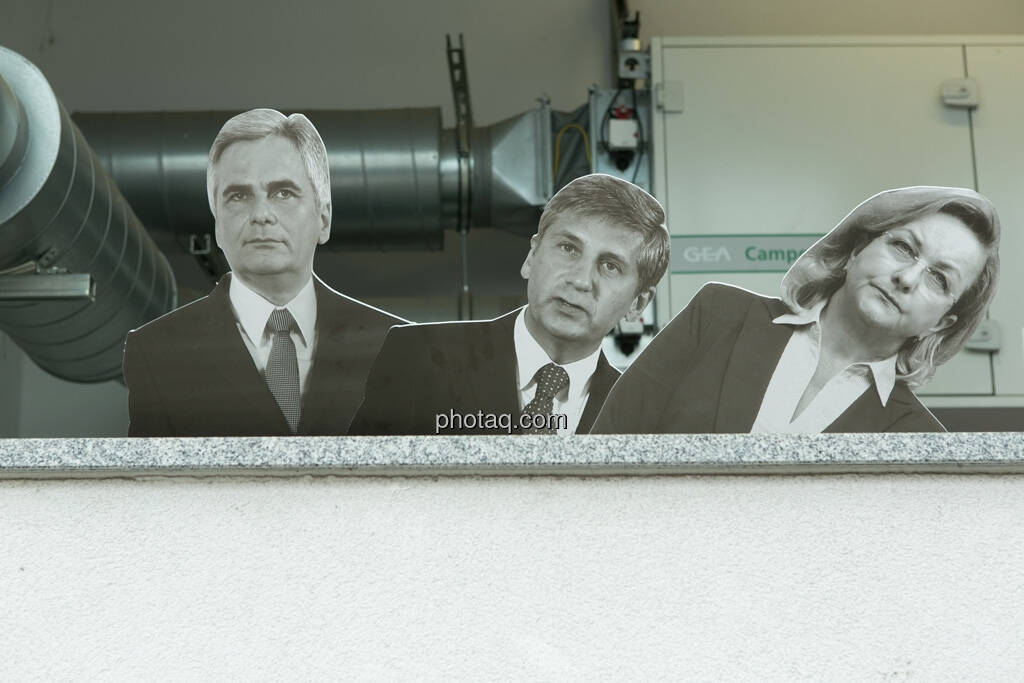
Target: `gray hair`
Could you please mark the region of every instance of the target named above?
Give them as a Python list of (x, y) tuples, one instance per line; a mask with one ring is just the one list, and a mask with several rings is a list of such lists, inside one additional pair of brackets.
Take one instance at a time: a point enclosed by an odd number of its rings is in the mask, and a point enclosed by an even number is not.
[(643, 242), (638, 251), (639, 293), (657, 285), (668, 268), (670, 245), (669, 234), (665, 224), (665, 213), (660, 203), (646, 191), (630, 182), (605, 174), (591, 174), (576, 179), (566, 185), (548, 201), (540, 218), (537, 233), (539, 237), (561, 216), (568, 214), (581, 218), (596, 219), (608, 224), (631, 229), (641, 234)]
[(973, 233), (983, 247), (986, 259), (980, 274), (947, 312), (958, 317), (953, 324), (941, 330), (907, 340), (897, 353), (897, 377), (912, 387), (923, 385), (934, 373), (936, 368), (962, 349), (984, 316), (994, 294), (998, 278), (1000, 225), (996, 210), (989, 200), (971, 189), (920, 186), (889, 190), (875, 195), (861, 203), (834, 228), (806, 251), (793, 265), (782, 280), (782, 299), (793, 310), (807, 309), (831, 296), (844, 284), (848, 260), (884, 232), (930, 215), (940, 213), (956, 217)]
[(286, 116), (274, 109), (261, 108), (251, 110), (234, 116), (225, 123), (214, 140), (209, 153), (207, 169), (207, 190), (210, 209), (216, 216), (214, 166), (219, 160), (227, 147), (236, 142), (250, 140), (259, 140), (272, 135), (279, 135), (292, 141), (295, 145), (311, 182), (318, 210), (331, 205), (331, 190), (328, 158), (325, 146), (319, 134), (307, 117), (299, 113)]

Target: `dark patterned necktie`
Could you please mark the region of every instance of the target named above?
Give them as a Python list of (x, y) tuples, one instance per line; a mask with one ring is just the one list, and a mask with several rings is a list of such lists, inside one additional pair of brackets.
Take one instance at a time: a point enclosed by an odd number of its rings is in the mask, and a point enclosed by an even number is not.
[(266, 328), (273, 336), (273, 342), (265, 373), (267, 384), (288, 423), (290, 429), (294, 434), (298, 428), (300, 416), (300, 396), (299, 375), (296, 350), (290, 332), (296, 324), (294, 319), (287, 309), (275, 309), (270, 316)]
[[(553, 410), (553, 402), (555, 395), (565, 388), (569, 386), (569, 376), (563, 368), (553, 363), (548, 363), (539, 369), (534, 377), (537, 387), (534, 397), (523, 409), (523, 413), (535, 416), (550, 416)], [(541, 419), (535, 422), (535, 427), (521, 430), (526, 434), (555, 434), (557, 424), (552, 420)]]

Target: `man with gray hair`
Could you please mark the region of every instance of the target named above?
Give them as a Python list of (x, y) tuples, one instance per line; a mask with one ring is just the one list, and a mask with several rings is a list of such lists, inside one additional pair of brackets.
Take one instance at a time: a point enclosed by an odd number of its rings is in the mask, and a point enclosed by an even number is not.
[(130, 436), (343, 435), (361, 398), (366, 375), (389, 327), (404, 321), (332, 290), (311, 272), (315, 248), (329, 239), (332, 211), (328, 160), (325, 147), (313, 124), (302, 114), (284, 115), (272, 109), (255, 109), (233, 117), (222, 128), (211, 147), (207, 169), (207, 194), (216, 225), (216, 239), (232, 269), (209, 295), (128, 333), (123, 370), (129, 390)]
[(527, 282), (527, 306), (493, 320), (397, 326), (390, 331), (367, 382), (365, 399), (352, 423), (349, 434), (414, 434), (587, 433), (618, 375), (601, 352), (601, 341), (621, 319), (639, 321), (668, 265), (669, 239), (662, 206), (640, 187), (612, 176), (594, 173), (570, 182), (547, 203), (520, 273)]

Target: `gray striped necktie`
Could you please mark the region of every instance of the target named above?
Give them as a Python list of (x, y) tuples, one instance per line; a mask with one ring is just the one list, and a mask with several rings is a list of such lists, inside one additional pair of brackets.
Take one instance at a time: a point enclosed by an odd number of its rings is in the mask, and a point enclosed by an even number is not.
[[(553, 410), (553, 400), (556, 394), (569, 385), (569, 376), (563, 368), (553, 363), (548, 363), (539, 369), (533, 378), (538, 387), (532, 400), (524, 406), (523, 413), (538, 416), (550, 416)], [(542, 426), (531, 428), (524, 428), (522, 433), (531, 434), (554, 434), (558, 431), (550, 423), (548, 428)]]
[(296, 349), (290, 334), (291, 329), (296, 325), (295, 320), (287, 309), (275, 309), (270, 316), (266, 328), (273, 336), (273, 342), (265, 373), (265, 377), (269, 388), (287, 421), (292, 434), (297, 431), (300, 417), (300, 395), (299, 376)]

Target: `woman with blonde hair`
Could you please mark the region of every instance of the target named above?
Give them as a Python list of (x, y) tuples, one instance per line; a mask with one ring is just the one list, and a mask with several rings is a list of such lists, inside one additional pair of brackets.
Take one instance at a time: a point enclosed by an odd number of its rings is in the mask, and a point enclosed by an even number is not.
[(983, 317), (994, 294), (998, 273), (999, 219), (989, 200), (970, 189), (935, 187), (912, 187), (885, 191), (864, 201), (796, 261), (783, 280), (781, 301), (717, 282), (706, 285), (646, 348), (614, 386), (594, 426), (592, 433), (942, 431), (942, 426), (910, 391), (926, 382), (938, 366), (959, 352)]

